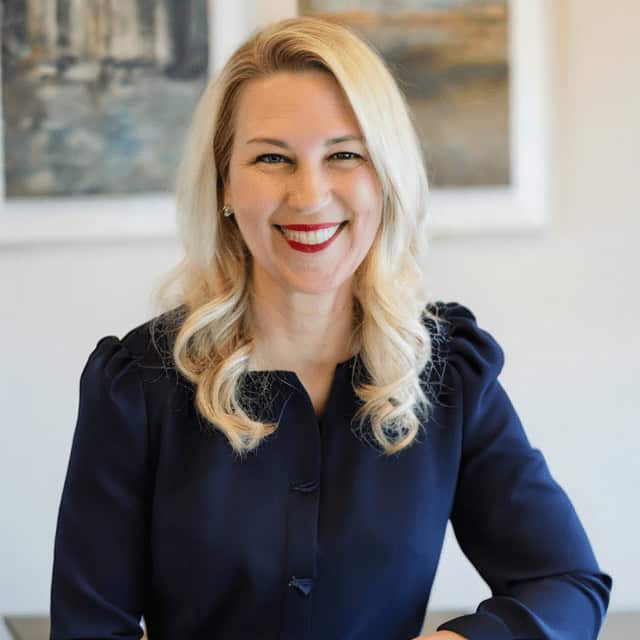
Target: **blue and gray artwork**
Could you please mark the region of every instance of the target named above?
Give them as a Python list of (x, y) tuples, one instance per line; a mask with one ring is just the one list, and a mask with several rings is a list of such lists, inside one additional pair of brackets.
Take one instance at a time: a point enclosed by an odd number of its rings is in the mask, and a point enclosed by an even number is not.
[(432, 186), (446, 188), (504, 186), (510, 184), (509, 41), (508, 0), (299, 0), (299, 14), (318, 15), (349, 26), (380, 52), (407, 97), (421, 142)]
[(2, 98), (5, 189), (7, 198), (26, 196), (62, 196), (172, 191), (178, 162), (195, 104), (207, 81), (208, 54), (207, 0), (12, 0), (3, 6), (2, 45)]

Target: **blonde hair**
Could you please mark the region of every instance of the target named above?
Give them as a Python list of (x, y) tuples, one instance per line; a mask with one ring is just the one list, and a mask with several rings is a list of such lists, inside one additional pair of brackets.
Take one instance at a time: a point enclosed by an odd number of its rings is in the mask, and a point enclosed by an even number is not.
[(361, 430), (368, 420), (372, 437), (388, 455), (408, 447), (418, 435), (422, 417), (425, 423), (433, 404), (422, 388), (420, 378), (431, 361), (431, 335), (428, 325), (438, 327), (438, 316), (427, 308), (426, 265), (426, 220), (428, 184), (419, 143), (405, 99), (381, 58), (349, 29), (320, 18), (306, 16), (278, 21), (255, 33), (235, 51), (217, 77), (209, 83), (197, 105), (177, 179), (176, 194), (184, 258), (168, 275), (156, 295), (161, 308), (175, 311), (163, 314), (163, 328), (171, 335), (170, 352), (178, 371), (196, 386), (195, 405), (200, 415), (225, 435), (234, 451), (242, 457), (277, 429), (277, 423), (256, 420), (245, 411), (240, 379), (247, 370), (254, 343), (249, 289), (252, 258), (233, 219), (224, 218), (221, 212), (233, 138), (233, 117), (239, 94), (245, 82), (282, 71), (322, 70), (333, 75), (343, 89), (358, 120), (383, 191), (382, 220), (371, 249), (354, 274), (352, 353), (356, 353), (370, 380), (353, 388), (362, 403), (355, 416)]

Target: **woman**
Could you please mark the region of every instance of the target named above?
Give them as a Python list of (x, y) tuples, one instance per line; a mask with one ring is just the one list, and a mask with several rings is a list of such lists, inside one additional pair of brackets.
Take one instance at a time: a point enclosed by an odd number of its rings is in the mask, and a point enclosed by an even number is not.
[(403, 97), (379, 57), (346, 28), (308, 17), (278, 22), (256, 34), (238, 49), (202, 96), (195, 115), (177, 187), (185, 256), (162, 292), (169, 310), (120, 338), (104, 337), (90, 356), (82, 376), (79, 413), (57, 526), (51, 600), (52, 638), (138, 638), (143, 614), (150, 639), (241, 638), (412, 640), (420, 631), (449, 518), (459, 544), (493, 592), (473, 613), (451, 620), (422, 638), (488, 640), (519, 638), (595, 639), (608, 606), (612, 579), (600, 570), (572, 503), (550, 474), (541, 452), (532, 448), (498, 377), (504, 361), (502, 349), (465, 306), (430, 301), (425, 284), (427, 185), (418, 142)]

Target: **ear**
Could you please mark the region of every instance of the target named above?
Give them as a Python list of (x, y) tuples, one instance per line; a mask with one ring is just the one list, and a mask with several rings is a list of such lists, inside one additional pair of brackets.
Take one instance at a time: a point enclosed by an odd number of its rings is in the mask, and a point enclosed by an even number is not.
[(226, 179), (228, 180), (223, 181), (223, 200), (222, 205), (227, 204), (231, 205), (230, 204), (231, 191), (230, 184), (228, 178)]

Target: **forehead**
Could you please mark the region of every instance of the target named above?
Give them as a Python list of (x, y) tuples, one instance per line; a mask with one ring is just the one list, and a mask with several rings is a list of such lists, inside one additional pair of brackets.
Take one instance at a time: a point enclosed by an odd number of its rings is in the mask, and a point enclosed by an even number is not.
[(330, 73), (317, 70), (310, 70), (299, 72), (280, 72), (261, 78), (250, 80), (240, 90), (236, 107), (234, 127), (236, 135), (239, 139), (247, 139), (255, 135), (284, 135), (288, 132), (305, 132), (309, 135), (327, 133), (346, 133), (361, 134), (360, 128), (356, 117), (344, 92), (335, 78)]

